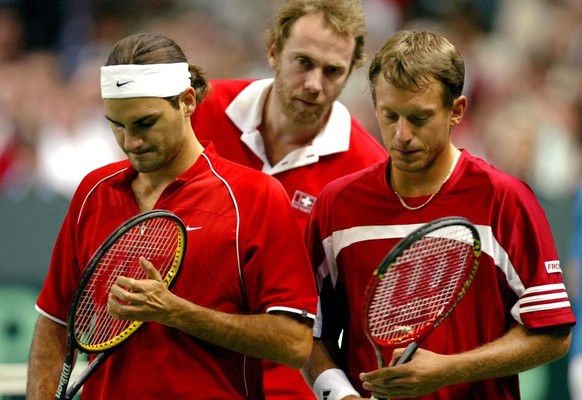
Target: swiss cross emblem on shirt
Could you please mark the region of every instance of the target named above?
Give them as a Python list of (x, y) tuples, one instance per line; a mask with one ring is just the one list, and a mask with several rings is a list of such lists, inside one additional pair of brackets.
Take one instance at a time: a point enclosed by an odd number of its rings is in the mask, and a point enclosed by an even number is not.
[(305, 193), (298, 190), (296, 190), (294, 194), (291, 202), (293, 207), (307, 213), (310, 213), (316, 199), (316, 197)]

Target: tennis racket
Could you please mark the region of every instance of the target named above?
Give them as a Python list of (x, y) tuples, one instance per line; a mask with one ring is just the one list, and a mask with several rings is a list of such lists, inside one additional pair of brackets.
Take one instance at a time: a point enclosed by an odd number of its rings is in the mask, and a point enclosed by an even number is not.
[(448, 317), (469, 288), (477, 269), (481, 252), (481, 244), (479, 234), (471, 222), (461, 217), (447, 217), (432, 221), (413, 231), (399, 242), (385, 257), (379, 266), (374, 272), (365, 294), (363, 316), (364, 330), (374, 348), (380, 369), (386, 365), (381, 352), (381, 348), (397, 348), (407, 345), (406, 349), (397, 361), (396, 366), (408, 362), (423, 340)]
[[(157, 268), (166, 286), (170, 285), (180, 268), (186, 248), (186, 238), (184, 225), (178, 217), (170, 212), (162, 210), (152, 210), (138, 215), (128, 220), (114, 231), (95, 252), (83, 272), (69, 309), (67, 329), (67, 349), (62, 372), (55, 398), (60, 400), (72, 398), (96, 369), (112, 352), (114, 348), (129, 338), (144, 322), (116, 320), (107, 313), (107, 301), (111, 287), (120, 275), (136, 279), (147, 279), (146, 274), (139, 265), (139, 259), (142, 255)], [(87, 353), (98, 353), (69, 388), (69, 382), (74, 363), (76, 350)]]

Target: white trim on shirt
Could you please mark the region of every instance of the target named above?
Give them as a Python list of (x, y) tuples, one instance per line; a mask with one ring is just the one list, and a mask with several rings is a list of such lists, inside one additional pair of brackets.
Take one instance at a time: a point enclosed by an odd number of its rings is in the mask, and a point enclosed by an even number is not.
[(272, 175), (289, 170), (318, 162), (321, 156), (343, 152), (349, 149), (351, 126), (351, 117), (347, 108), (338, 101), (334, 102), (330, 116), (325, 126), (314, 139), (310, 145), (292, 151), (276, 164), (271, 166), (267, 158), (262, 137), (258, 129), (262, 121), (262, 113), (265, 102), (274, 80), (270, 78), (255, 81), (245, 87), (224, 111), (241, 132), (241, 140), (263, 163), (262, 172)]

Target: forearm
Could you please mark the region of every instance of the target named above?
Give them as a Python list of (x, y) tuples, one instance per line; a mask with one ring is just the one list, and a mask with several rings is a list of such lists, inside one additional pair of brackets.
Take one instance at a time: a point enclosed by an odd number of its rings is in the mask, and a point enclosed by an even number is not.
[(529, 330), (519, 324), (510, 330), (506, 335), (493, 342), (467, 352), (446, 357), (447, 385), (457, 383), (502, 377), (519, 373), (553, 361), (567, 354), (570, 342), (570, 329), (564, 326), (538, 332)]
[(265, 359), (294, 368), (302, 368), (310, 354), (313, 340), (310, 321), (305, 317), (288, 314), (271, 314), (243, 315), (226, 313), (200, 306), (175, 295), (164, 285), (158, 272), (148, 260), (141, 259), (140, 264), (150, 279), (136, 280), (120, 276), (112, 287), (108, 302), (108, 311), (113, 317), (126, 320), (147, 321), (156, 321), (168, 326), (173, 327), (207, 342), (230, 350), (258, 358)]
[[(420, 348), (414, 355), (410, 362), (360, 374), (364, 389), (371, 391), (378, 397), (386, 398), (397, 397), (416, 397), (433, 392), (443, 386), (513, 375), (552, 361), (566, 354), (570, 344), (570, 328), (565, 326), (536, 331), (529, 330), (521, 325), (517, 325), (499, 339), (472, 350), (457, 354), (442, 355)], [(391, 366), (401, 354), (403, 349), (394, 352)]]
[(301, 368), (307, 362), (312, 346), (312, 329), (307, 323), (300, 322), (289, 316), (281, 314), (242, 315), (225, 313), (195, 305), (181, 298), (174, 297), (175, 304), (171, 307), (171, 311), (164, 316), (161, 322), (208, 342), (227, 349), (254, 357), (270, 360), (294, 368)]
[(26, 398), (30, 400), (53, 399), (55, 395), (62, 370), (66, 343), (66, 331), (64, 327), (41, 315), (40, 314), (36, 327), (29, 357), (27, 379)]
[(360, 397), (356, 396), (357, 392), (353, 387), (344, 371), (340, 370), (338, 365), (335, 360), (338, 351), (337, 342), (333, 342), (316, 339), (314, 342), (313, 349), (309, 361), (302, 370), (303, 376), (313, 390), (318, 399), (339, 399), (344, 400), (359, 399)]
[(313, 348), (309, 360), (302, 370), (302, 373), (308, 384), (312, 387), (315, 381), (320, 374), (326, 370), (339, 367), (334, 360), (333, 354), (335, 354), (336, 350), (329, 347), (333, 347), (332, 345), (320, 339), (316, 339), (313, 343)]

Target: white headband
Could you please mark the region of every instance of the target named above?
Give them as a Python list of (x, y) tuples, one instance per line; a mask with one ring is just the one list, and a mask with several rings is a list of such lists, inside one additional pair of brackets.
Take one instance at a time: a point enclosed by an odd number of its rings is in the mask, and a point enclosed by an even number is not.
[(101, 91), (103, 99), (118, 99), (142, 97), (157, 97), (161, 98), (175, 96), (181, 93), (187, 88), (191, 86), (190, 73), (186, 61), (181, 63), (161, 64), (151, 64), (141, 65), (133, 64), (105, 66), (101, 67)]

